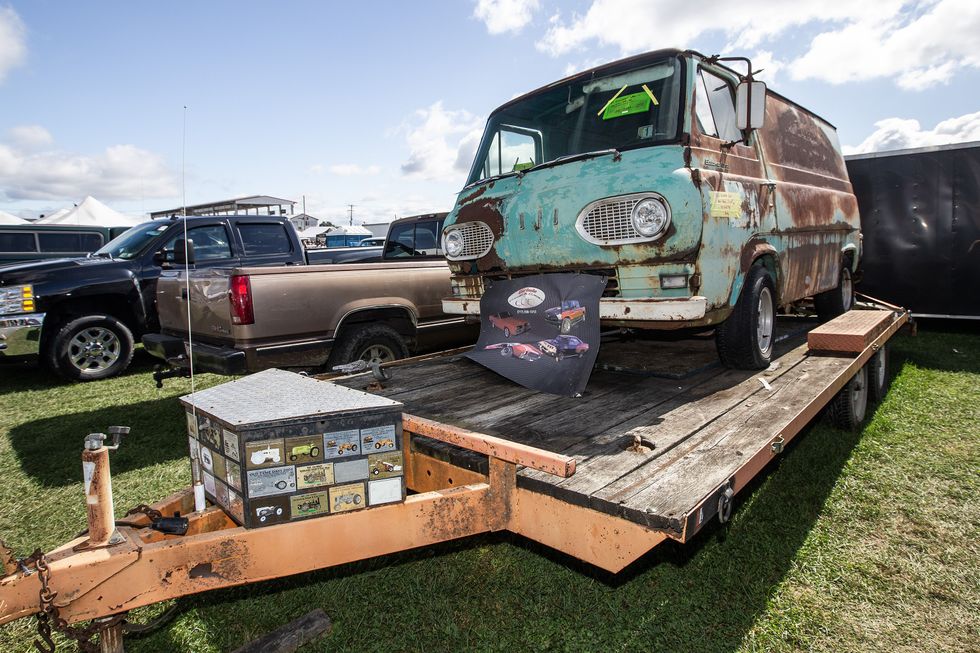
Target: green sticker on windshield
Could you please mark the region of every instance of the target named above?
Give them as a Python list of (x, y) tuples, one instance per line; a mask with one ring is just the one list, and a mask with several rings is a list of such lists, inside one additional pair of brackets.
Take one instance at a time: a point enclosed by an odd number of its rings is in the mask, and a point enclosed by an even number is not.
[(645, 91), (631, 94), (620, 96), (609, 103), (603, 112), (602, 119), (607, 120), (633, 114), (648, 112), (651, 102), (650, 96)]

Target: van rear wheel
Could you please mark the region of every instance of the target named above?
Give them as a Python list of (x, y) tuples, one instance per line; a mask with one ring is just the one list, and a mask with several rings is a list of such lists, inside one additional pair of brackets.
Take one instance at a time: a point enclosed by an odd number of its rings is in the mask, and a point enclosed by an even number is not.
[(845, 260), (842, 265), (837, 287), (814, 296), (814, 303), (818, 317), (821, 322), (826, 322), (848, 311), (853, 307), (854, 299), (852, 277), (849, 262)]
[(731, 315), (716, 328), (716, 346), (721, 362), (728, 367), (739, 369), (754, 370), (766, 368), (769, 364), (774, 346), (774, 334), (776, 306), (773, 283), (767, 269), (761, 265), (756, 265), (749, 270), (740, 296)]

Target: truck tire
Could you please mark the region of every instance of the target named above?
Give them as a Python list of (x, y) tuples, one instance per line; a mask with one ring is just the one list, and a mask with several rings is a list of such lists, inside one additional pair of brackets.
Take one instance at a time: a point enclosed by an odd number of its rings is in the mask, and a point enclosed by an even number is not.
[(560, 330), (560, 334), (569, 334), (571, 330), (572, 324), (571, 319), (565, 318), (561, 321)]
[(868, 366), (864, 365), (858, 372), (831, 401), (827, 406), (826, 415), (832, 425), (840, 430), (853, 431), (858, 429), (864, 420), (867, 412), (868, 390)]
[(888, 371), (888, 362), (887, 345), (883, 345), (871, 358), (867, 363), (868, 373), (868, 397), (871, 402), (876, 403), (880, 403), (884, 398), (887, 392), (889, 384)]
[(849, 261), (843, 261), (837, 287), (814, 296), (814, 303), (818, 317), (821, 322), (826, 322), (846, 312), (852, 308), (854, 303), (852, 278)]
[(761, 265), (751, 267), (745, 279), (742, 291), (730, 316), (716, 328), (716, 347), (720, 360), (725, 366), (737, 369), (754, 370), (767, 368), (771, 359), (775, 341), (774, 334), (776, 305), (774, 294), (774, 285), (767, 269)]
[(375, 361), (383, 363), (407, 357), (409, 352), (404, 339), (392, 328), (383, 324), (364, 324), (353, 326), (346, 330), (332, 350), (329, 363), (331, 367), (353, 362), (357, 360)]
[(48, 366), (64, 378), (71, 380), (89, 381), (102, 379), (118, 375), (128, 368), (133, 356), (134, 342), (132, 333), (126, 325), (114, 317), (102, 313), (74, 318), (64, 324), (50, 342), (44, 354)]

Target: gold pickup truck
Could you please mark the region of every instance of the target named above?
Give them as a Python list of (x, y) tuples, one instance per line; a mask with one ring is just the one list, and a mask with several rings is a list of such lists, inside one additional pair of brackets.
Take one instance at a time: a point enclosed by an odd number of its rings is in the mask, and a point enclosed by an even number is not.
[(448, 347), (474, 341), (478, 330), (459, 317), (443, 313), (441, 301), (449, 290), (449, 270), (441, 249), (440, 236), (445, 214), (427, 214), (392, 222), (380, 261), (343, 264), (229, 268), (167, 272), (157, 284), (157, 308), (162, 332), (142, 337), (147, 351), (175, 367), (189, 368), (192, 355), (195, 371), (238, 374), (274, 367), (314, 367), (339, 365), (355, 361), (384, 362), (408, 356), (413, 351)]

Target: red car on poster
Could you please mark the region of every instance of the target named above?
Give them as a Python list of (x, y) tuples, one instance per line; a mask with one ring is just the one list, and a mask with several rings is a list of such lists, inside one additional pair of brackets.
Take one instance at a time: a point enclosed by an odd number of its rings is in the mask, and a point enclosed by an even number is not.
[(545, 311), (545, 320), (551, 323), (559, 326), (561, 334), (568, 334), (573, 326), (579, 322), (585, 320), (586, 310), (577, 300), (567, 300), (562, 302), (561, 306), (551, 308)]
[(500, 343), (486, 346), (484, 350), (500, 350), (501, 355), (505, 357), (513, 356), (515, 358), (531, 361), (541, 358), (542, 354), (541, 350), (537, 347), (531, 344), (515, 343)]
[(504, 336), (508, 338), (525, 332), (530, 327), (529, 322), (518, 317), (513, 316), (507, 310), (499, 313), (490, 315), (489, 320), (492, 326), (503, 331)]
[(582, 357), (589, 349), (589, 345), (577, 337), (566, 335), (559, 335), (552, 339), (541, 341), (538, 344), (540, 351), (549, 356), (553, 357), (556, 361), (560, 361), (564, 358), (573, 357)]

